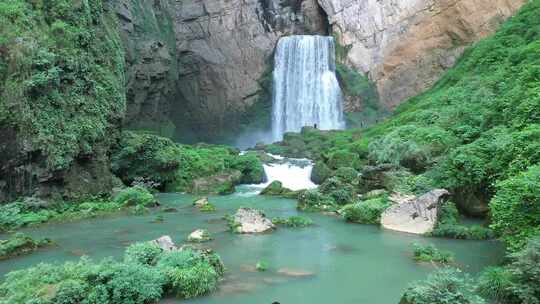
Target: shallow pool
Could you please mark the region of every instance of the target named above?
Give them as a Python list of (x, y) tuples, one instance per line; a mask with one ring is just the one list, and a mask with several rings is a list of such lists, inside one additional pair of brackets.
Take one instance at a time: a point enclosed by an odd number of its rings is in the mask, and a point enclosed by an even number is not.
[[(335, 303), (354, 303), (385, 304), (398, 303), (401, 293), (411, 281), (424, 278), (435, 266), (415, 263), (411, 257), (411, 242), (432, 242), (441, 249), (454, 251), (458, 267), (473, 273), (488, 265), (496, 263), (501, 257), (503, 249), (496, 241), (465, 241), (434, 239), (382, 230), (377, 226), (349, 224), (337, 217), (308, 213), (301, 214), (314, 219), (315, 226), (301, 229), (279, 228), (271, 234), (257, 235), (234, 235), (227, 231), (222, 216), (244, 206), (263, 209), (269, 217), (297, 215), (296, 202), (292, 200), (251, 195), (249, 190), (241, 188), (239, 193), (227, 196), (211, 197), (210, 201), (219, 209), (214, 213), (201, 213), (190, 205), (196, 197), (179, 194), (160, 194), (159, 199), (165, 207), (175, 207), (179, 212), (169, 213), (157, 210), (143, 216), (129, 215), (119, 215), (68, 223), (45, 225), (24, 231), (35, 237), (49, 237), (56, 241), (58, 246), (42, 250), (33, 254), (0, 262), (0, 271), (2, 275), (10, 271), (30, 266), (40, 262), (59, 262), (78, 259), (82, 254), (97, 259), (110, 256), (121, 257), (125, 247), (134, 242), (150, 240), (166, 234), (171, 236), (176, 242), (183, 242), (191, 231), (197, 228), (207, 228), (216, 239), (204, 245), (214, 249), (220, 254), (227, 268), (227, 274), (218, 291), (208, 296), (186, 301), (167, 299), (162, 303), (234, 303), (238, 304), (271, 303), (278, 300), (281, 304), (294, 303), (326, 304)], [(253, 269), (258, 261), (265, 261), (270, 266), (267, 272), (257, 272)], [(164, 222), (153, 222), (157, 216), (163, 216)]]

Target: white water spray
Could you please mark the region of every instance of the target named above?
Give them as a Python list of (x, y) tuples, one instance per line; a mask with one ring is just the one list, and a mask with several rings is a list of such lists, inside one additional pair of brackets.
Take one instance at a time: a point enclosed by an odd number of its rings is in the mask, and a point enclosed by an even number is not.
[(344, 128), (341, 90), (335, 74), (335, 49), (333, 37), (300, 35), (281, 38), (278, 43), (275, 56), (275, 65), (273, 75), (273, 97), (272, 134), (275, 141), (281, 140), (284, 132), (299, 132), (303, 126), (316, 126), (324, 130)]

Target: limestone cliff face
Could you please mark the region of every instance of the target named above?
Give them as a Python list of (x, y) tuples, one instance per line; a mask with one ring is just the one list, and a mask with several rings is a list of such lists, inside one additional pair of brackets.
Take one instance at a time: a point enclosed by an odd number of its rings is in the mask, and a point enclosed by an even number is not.
[(306, 33), (326, 34), (326, 21), (315, 0), (282, 1), (278, 0), (237, 0), (233, 1), (217, 0), (185, 0), (176, 2), (174, 22), (177, 41), (177, 50), (180, 55), (179, 62), (179, 78), (178, 95), (183, 107), (176, 109), (180, 112), (175, 115), (191, 122), (192, 130), (197, 131), (202, 135), (206, 134), (215, 135), (224, 129), (232, 127), (241, 117), (246, 110), (257, 101), (262, 90), (259, 80), (267, 68), (277, 41), (283, 35)]
[(140, 0), (119, 0), (115, 8), (120, 21), (122, 36), (126, 52), (127, 70), (127, 97), (128, 107), (125, 124), (129, 126), (156, 129), (173, 122), (179, 132), (194, 133), (197, 140), (203, 140), (218, 136), (225, 130), (233, 128), (255, 102), (259, 100), (262, 90), (260, 79), (267, 68), (277, 41), (283, 35), (307, 33), (327, 34), (326, 18), (315, 0), (185, 0), (181, 1), (165, 0), (146, 1)]
[(173, 1), (165, 0), (148, 1), (144, 0), (118, 0), (114, 6), (119, 20), (121, 37), (124, 45), (126, 59), (127, 101), (127, 110), (125, 122), (128, 126), (154, 129), (166, 123), (172, 108), (175, 103), (175, 90), (178, 80), (178, 53), (176, 49), (176, 39), (172, 17), (175, 9)]
[[(527, 0), (251, 0), (156, 0), (152, 1), (134, 0), (119, 0), (116, 6), (126, 47), (128, 87), (128, 111), (126, 121), (128, 125), (139, 124), (160, 126), (171, 121), (176, 125), (177, 133), (194, 133), (197, 140), (206, 140), (220, 136), (223, 132), (232, 130), (249, 115), (253, 105), (262, 102), (269, 103), (268, 92), (260, 79), (270, 71), (273, 51), (280, 37), (292, 34), (333, 34), (345, 51), (343, 62), (351, 68), (367, 74), (376, 85), (382, 104), (392, 107), (431, 86), (445, 70), (453, 65), (466, 46), (495, 31), (500, 23), (515, 12)], [(351, 111), (361, 109), (361, 100), (346, 98), (345, 108)]]
[(445, 70), (453, 65), (466, 46), (494, 32), (502, 21), (514, 14), (527, 0), (344, 0), (317, 0), (327, 15), (333, 31), (341, 44), (348, 50), (346, 59), (348, 64), (368, 74), (377, 85), (381, 101), (391, 107), (424, 90), (433, 84)]

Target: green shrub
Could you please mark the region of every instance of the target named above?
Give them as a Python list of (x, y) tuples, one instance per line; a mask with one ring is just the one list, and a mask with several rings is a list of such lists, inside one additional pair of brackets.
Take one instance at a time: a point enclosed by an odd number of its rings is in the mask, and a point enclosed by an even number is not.
[(159, 256), (160, 256), (163, 250), (155, 244), (151, 242), (139, 242), (141, 243), (136, 243), (129, 246), (126, 250), (124, 256), (124, 260), (128, 263), (138, 263), (144, 265), (155, 265)]
[(154, 246), (149, 244), (134, 244), (127, 249), (123, 263), (108, 259), (96, 263), (84, 257), (78, 262), (67, 262), (63, 264), (41, 264), (24, 270), (14, 271), (6, 275), (6, 280), (0, 286), (0, 302), (7, 303), (77, 304), (82, 303), (126, 304), (139, 304), (156, 303), (167, 292), (173, 292), (182, 297), (192, 297), (206, 293), (216, 288), (219, 277), (223, 275), (224, 268), (219, 257), (210, 251), (196, 251), (188, 249), (170, 252), (158, 252)]
[(196, 179), (204, 179), (211, 181), (212, 177), (230, 175), (234, 172), (240, 172), (238, 180), (230, 181), (210, 187), (216, 193), (227, 193), (234, 189), (233, 182), (258, 183), (264, 179), (264, 170), (260, 161), (257, 156), (250, 153), (243, 155), (239, 155), (238, 151), (224, 146), (208, 145), (202, 145), (191, 146), (178, 144), (169, 139), (151, 134), (138, 133), (126, 130), (122, 135), (122, 141), (112, 157), (112, 171), (121, 178), (127, 185), (139, 178), (143, 178), (159, 183), (159, 190), (172, 191), (184, 191), (191, 192), (199, 190), (194, 188), (193, 184)]
[(380, 220), (382, 213), (391, 205), (385, 197), (380, 197), (378, 198), (371, 199), (364, 201), (362, 201), (344, 206), (340, 211), (342, 215), (347, 221), (352, 222), (364, 224), (380, 224)]
[(514, 283), (513, 294), (519, 299), (521, 304), (536, 304), (540, 303), (540, 237), (535, 237), (537, 238), (530, 239), (526, 246), (520, 251), (511, 255), (512, 262), (508, 267), (514, 279)]
[(404, 293), (399, 304), (481, 304), (485, 303), (481, 298), (473, 293), (473, 283), (469, 277), (462, 274), (460, 270), (449, 268), (442, 268), (429, 275), (426, 280), (413, 283)]
[(191, 250), (187, 250), (164, 253), (157, 263), (157, 267), (163, 271), (167, 277), (167, 282), (168, 290), (183, 298), (189, 298), (205, 294), (215, 289), (220, 275), (220, 270), (216, 270), (209, 261), (205, 260), (203, 256)]
[(491, 229), (476, 224), (474, 225), (466, 225), (460, 224), (459, 213), (454, 203), (450, 201), (446, 201), (441, 207), (439, 215), (439, 221), (433, 230), (427, 235), (437, 237), (443, 237), (457, 239), (482, 240), (494, 238), (494, 233)]
[(520, 303), (519, 299), (516, 298), (513, 292), (514, 286), (514, 278), (511, 272), (507, 268), (499, 267), (489, 267), (484, 269), (478, 279), (478, 283), (477, 290), (479, 294), (485, 298), (501, 304), (507, 304)]
[(208, 262), (200, 261), (191, 267), (187, 268), (179, 268), (167, 272), (171, 285), (172, 291), (177, 295), (184, 298), (190, 298), (206, 294), (216, 289), (219, 276), (214, 269)]
[(540, 234), (540, 166), (536, 165), (529, 168), (528, 170), (513, 177), (500, 182), (496, 184), (497, 192), (490, 204), (493, 222), (491, 226), (502, 238), (509, 246), (511, 250), (517, 250), (523, 247), (529, 238)]
[(433, 262), (445, 264), (451, 263), (454, 261), (454, 257), (452, 253), (447, 251), (442, 251), (437, 248), (431, 244), (425, 245), (414, 243), (413, 246), (413, 256), (416, 261), (427, 262)]
[(30, 253), (36, 250), (41, 247), (51, 244), (51, 240), (47, 239), (35, 240), (31, 237), (22, 233), (17, 233), (5, 240), (0, 240), (0, 260), (7, 259), (12, 257)]
[(316, 184), (321, 184), (332, 175), (332, 170), (322, 161), (316, 161), (314, 165), (310, 177), (312, 181)]
[(339, 180), (346, 184), (354, 184), (358, 176), (358, 172), (353, 168), (349, 167), (341, 167), (336, 170), (335, 175)]
[(96, 160), (95, 165), (107, 164), (107, 151), (116, 141), (119, 135), (116, 131), (125, 112), (125, 79), (124, 71), (125, 59), (113, 11), (105, 9), (102, 0), (85, 1), (77, 4), (62, 0), (39, 1), (7, 0), (0, 3), (0, 47), (2, 54), (0, 61), (0, 122), (3, 126), (22, 131), (16, 135), (25, 140), (27, 151), (35, 151), (43, 160), (39, 165), (47, 172), (69, 169), (78, 159)]
[(298, 203), (297, 207), (299, 210), (310, 211), (317, 211), (321, 210), (332, 211), (338, 207), (332, 198), (319, 192), (319, 191), (315, 189), (313, 190), (308, 190), (301, 193), (298, 197)]
[(350, 203), (355, 200), (356, 192), (354, 186), (350, 184), (344, 183), (340, 178), (336, 177), (331, 177), (324, 182), (319, 188), (322, 193), (331, 197), (334, 202), (340, 205), (344, 205)]
[(330, 153), (328, 162), (328, 166), (332, 169), (337, 169), (343, 167), (351, 167), (356, 168), (359, 164), (359, 159), (358, 155), (350, 152), (346, 150), (338, 150)]
[(152, 193), (145, 188), (138, 186), (133, 186), (135, 187), (130, 187), (122, 190), (114, 199), (117, 204), (124, 206), (135, 206), (150, 207), (155, 205), (156, 201)]
[(282, 225), (294, 228), (305, 227), (313, 225), (315, 223), (310, 218), (299, 216), (292, 216), (288, 218), (283, 218), (277, 217), (272, 219), (272, 223), (276, 225)]
[(209, 203), (207, 204), (206, 204), (199, 208), (199, 211), (204, 212), (215, 212), (217, 209), (213, 204)]
[(268, 269), (268, 265), (267, 263), (263, 261), (260, 261), (256, 263), (256, 270), (262, 272), (267, 271)]
[(258, 184), (264, 182), (265, 178), (265, 174), (263, 166), (261, 160), (255, 154), (251, 153), (247, 153), (247, 154), (236, 157), (231, 160), (230, 168), (241, 171), (242, 175), (241, 183), (248, 184)]

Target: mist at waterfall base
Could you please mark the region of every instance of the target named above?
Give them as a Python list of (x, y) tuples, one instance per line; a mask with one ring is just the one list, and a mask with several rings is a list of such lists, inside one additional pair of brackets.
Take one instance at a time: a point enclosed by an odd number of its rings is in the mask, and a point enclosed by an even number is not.
[(263, 130), (241, 134), (236, 141), (236, 146), (243, 148), (249, 147), (259, 142), (268, 143), (282, 140), (284, 132), (299, 132), (303, 126), (316, 126), (321, 130), (343, 129), (345, 125), (343, 111), (341, 90), (335, 72), (335, 46), (333, 37), (310, 35), (296, 35), (281, 38), (277, 43), (274, 61), (272, 107), (272, 126), (270, 131)]

